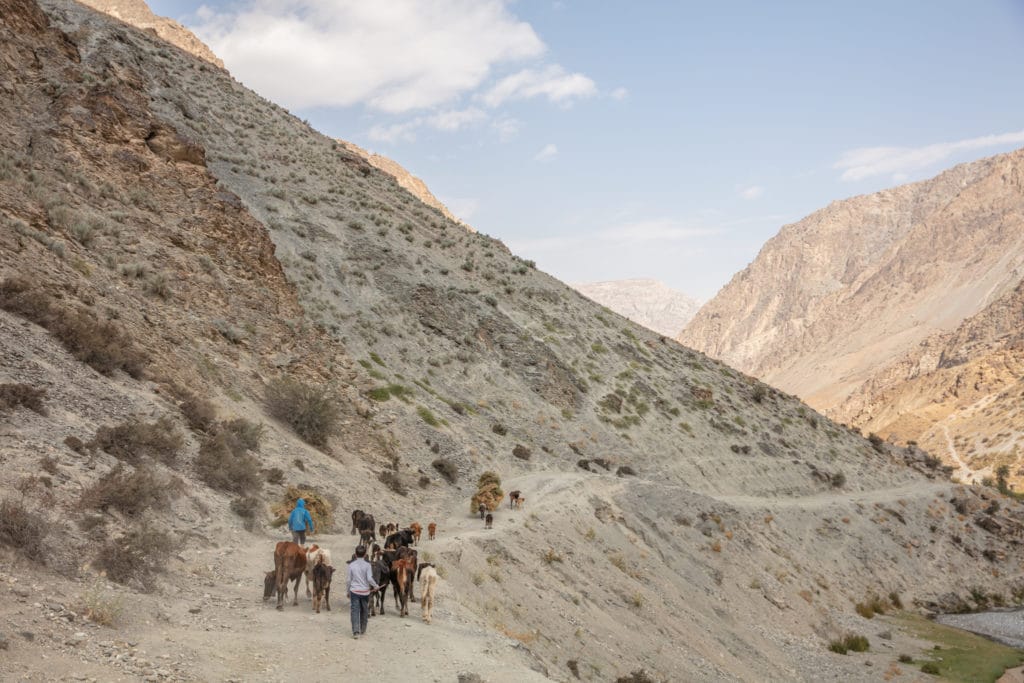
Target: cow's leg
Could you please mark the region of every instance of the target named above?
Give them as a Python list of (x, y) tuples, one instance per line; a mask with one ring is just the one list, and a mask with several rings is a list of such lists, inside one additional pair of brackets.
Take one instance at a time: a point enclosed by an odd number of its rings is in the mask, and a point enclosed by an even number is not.
[(298, 600), (299, 586), (303, 577), (300, 575), (295, 581), (293, 589), (294, 598), (293, 602), (293, 606), (298, 606)]
[(325, 607), (327, 611), (330, 611), (331, 609), (329, 602), (330, 585), (329, 582), (325, 588), (324, 597)]
[(287, 579), (279, 569), (276, 581), (277, 597), (277, 602), (276, 609), (283, 610), (283, 602), (286, 596), (287, 590)]

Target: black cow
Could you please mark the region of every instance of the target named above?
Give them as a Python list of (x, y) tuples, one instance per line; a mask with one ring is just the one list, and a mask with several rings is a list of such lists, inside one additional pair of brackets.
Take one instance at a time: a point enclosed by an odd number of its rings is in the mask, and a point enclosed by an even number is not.
[(371, 566), (373, 579), (379, 587), (378, 591), (371, 595), (370, 602), (371, 607), (370, 616), (376, 616), (378, 605), (381, 615), (385, 614), (384, 606), (387, 585), (391, 580), (389, 565), (382, 557), (373, 562)]
[(392, 570), (390, 573), (390, 578), (397, 609), (403, 609), (399, 602), (400, 598), (404, 597), (406, 601), (417, 602), (414, 593), (414, 582), (413, 577), (417, 576), (418, 556), (418, 552), (414, 549), (407, 547), (400, 547), (396, 549), (383, 551), (383, 559), (389, 568), (396, 561), (400, 559), (410, 559), (412, 564), (405, 591), (404, 596), (399, 595), (398, 577), (396, 572)]
[(359, 527), (359, 522), (367, 515), (364, 511), (357, 509), (352, 512), (352, 523), (351, 534), (354, 535), (356, 534)]
[(385, 548), (397, 548), (411, 546), (414, 540), (414, 535), (412, 529), (403, 529), (387, 537), (385, 541)]

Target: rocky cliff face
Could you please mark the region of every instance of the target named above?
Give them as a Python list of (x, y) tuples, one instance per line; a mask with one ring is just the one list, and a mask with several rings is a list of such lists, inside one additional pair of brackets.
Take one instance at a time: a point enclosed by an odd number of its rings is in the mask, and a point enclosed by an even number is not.
[(902, 438), (921, 436), (935, 424), (935, 416), (927, 417), (919, 410), (904, 415), (899, 403), (869, 405), (880, 389), (939, 367), (937, 353), (964, 361), (987, 353), (973, 337), (987, 338), (1022, 318), (1012, 307), (998, 302), (1012, 295), (1024, 272), (1024, 191), (1022, 185), (1023, 150), (955, 167), (931, 180), (836, 203), (786, 228), (766, 244), (757, 258), (698, 313), (679, 339), (805, 398), (812, 406), (871, 427), (885, 427)]
[[(671, 680), (858, 680), (894, 662), (884, 649), (855, 658), (829, 653), (827, 641), (844, 633), (893, 630), (897, 651), (918, 646), (897, 628), (859, 617), (850, 606), (874, 593), (900, 592), (908, 605), (961, 606), (1024, 595), (1011, 569), (1024, 561), (1024, 510), (988, 491), (953, 486), (921, 451), (869, 443), (793, 399), (601, 308), (485, 236), (466, 231), (408, 193), (392, 177), (233, 81), (228, 74), (137, 30), (66, 0), (0, 2), (0, 261), (0, 583), (11, 590), (0, 609), (7, 637), (0, 677), (194, 680), (314, 678), (361, 670), (376, 680), (395, 680), (421, 665), (445, 680), (472, 669), (495, 681), (614, 677), (641, 668)], [(283, 531), (274, 521), (294, 485), (334, 507), (337, 534), (325, 523), (315, 539), (344, 561), (354, 543), (343, 520), (357, 507), (384, 521), (438, 521), (440, 538), (419, 548), (443, 572), (433, 626), (389, 612), (369, 628), (390, 656), (375, 658), (362, 640), (340, 648), (344, 618), (312, 614), (304, 595), (280, 612), (256, 599)], [(491, 469), (528, 499), (524, 510), (497, 509), (493, 530), (466, 514), (479, 475)], [(273, 653), (300, 650), (305, 657), (283, 661)], [(308, 430), (332, 417), (318, 440)], [(299, 387), (282, 403), (281, 388)]]
[(698, 302), (658, 281), (650, 279), (630, 279), (623, 280), (576, 284), (572, 286), (585, 296), (634, 322), (660, 334), (673, 338), (678, 335), (701, 306)]

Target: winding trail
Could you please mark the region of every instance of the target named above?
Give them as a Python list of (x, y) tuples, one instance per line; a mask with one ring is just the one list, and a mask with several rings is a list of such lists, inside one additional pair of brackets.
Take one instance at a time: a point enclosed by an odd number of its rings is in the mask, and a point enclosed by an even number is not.
[(943, 423), (942, 427), (948, 449), (949, 455), (957, 467), (956, 476), (962, 483), (972, 483), (976, 476), (974, 472), (960, 457), (955, 447), (954, 443), (947, 426)]

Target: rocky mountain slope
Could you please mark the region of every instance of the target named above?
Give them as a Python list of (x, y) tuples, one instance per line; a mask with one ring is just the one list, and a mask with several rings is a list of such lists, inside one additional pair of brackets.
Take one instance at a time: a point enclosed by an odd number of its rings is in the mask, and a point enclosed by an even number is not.
[(366, 150), (353, 143), (338, 140), (345, 148), (361, 156), (376, 168), (392, 176), (400, 186), (409, 192), (421, 202), (438, 211), (445, 217), (453, 222), (462, 223), (460, 219), (453, 215), (443, 203), (436, 197), (419, 177), (413, 175), (399, 163), (387, 157)]
[[(853, 603), (891, 594), (918, 609), (1014, 602), (1024, 595), (1011, 570), (1024, 560), (1021, 506), (988, 489), (954, 486), (923, 452), (870, 442), (818, 415), (797, 400), (608, 312), (515, 256), (495, 239), (467, 231), (406, 192), (395, 180), (202, 61), (68, 0), (0, 2), (0, 281), (0, 586), (0, 676), (44, 680), (288, 680), (342, 675), (358, 680), (392, 680), (421, 665), (439, 680), (568, 680), (608, 680), (645, 667), (657, 680), (874, 680), (882, 670), (903, 681), (896, 654), (932, 651), (893, 623), (858, 616)], [(368, 639), (346, 640), (346, 604), (336, 576), (333, 612), (314, 615), (306, 598), (280, 612), (258, 600), (291, 486), (333, 506), (336, 523), (315, 538), (344, 559), (353, 545), (344, 520), (353, 507), (372, 511), (379, 521), (438, 521), (441, 539), (420, 543), (421, 558), (437, 563), (443, 577), (433, 625), (393, 614), (374, 618)], [(492, 531), (466, 513), (477, 476), (490, 469), (527, 497), (525, 510), (498, 509)], [(847, 657), (828, 651), (829, 642), (848, 633), (867, 635), (872, 651)]]
[(224, 68), (223, 62), (193, 33), (176, 21), (155, 15), (143, 0), (79, 0), (84, 4), (96, 10), (107, 14), (126, 23), (144, 30), (151, 30), (163, 40), (220, 68)]
[(622, 280), (575, 284), (574, 288), (585, 296), (634, 322), (660, 334), (673, 338), (678, 335), (701, 306), (698, 302), (659, 281), (651, 279), (629, 279)]
[(833, 416), (903, 440), (918, 440), (957, 463), (945, 435), (948, 430), (970, 451), (992, 455), (991, 441), (999, 440), (999, 453), (1011, 457), (1020, 434), (1005, 435), (1012, 411), (984, 421), (964, 417), (997, 409), (987, 405), (1021, 377), (1012, 353), (1014, 333), (1024, 319), (1016, 291), (1024, 277), (1024, 150), (955, 167), (933, 179), (835, 203), (784, 229), (767, 243), (755, 260), (706, 304), (678, 339), (802, 397)]

